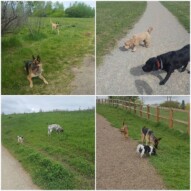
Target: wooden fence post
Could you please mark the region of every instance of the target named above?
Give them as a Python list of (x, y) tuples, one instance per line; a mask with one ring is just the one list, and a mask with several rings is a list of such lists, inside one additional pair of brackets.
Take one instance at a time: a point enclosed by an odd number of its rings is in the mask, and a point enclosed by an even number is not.
[(134, 102), (134, 112), (136, 115), (136, 104)]
[(150, 119), (150, 107), (151, 106), (147, 105), (147, 118)]
[(171, 108), (169, 111), (169, 128), (173, 128), (173, 110)]
[(142, 108), (143, 108), (141, 104), (140, 105), (140, 117), (142, 117)]
[(159, 122), (159, 118), (160, 112), (158, 105), (156, 108), (156, 121)]

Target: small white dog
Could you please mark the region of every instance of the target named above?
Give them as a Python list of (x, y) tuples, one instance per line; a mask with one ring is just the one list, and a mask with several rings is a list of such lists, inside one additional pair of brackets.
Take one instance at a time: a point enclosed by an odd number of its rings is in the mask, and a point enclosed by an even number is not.
[(140, 153), (140, 157), (142, 158), (144, 154), (151, 155), (149, 156), (153, 155), (156, 155), (156, 149), (152, 146), (145, 145), (141, 144), (140, 143), (137, 147), (136, 152), (139, 153)]
[(17, 137), (17, 142), (22, 144), (24, 141), (24, 137), (18, 136)]
[(48, 135), (49, 135), (53, 132), (51, 131), (55, 131), (59, 133), (64, 131), (62, 127), (60, 125), (56, 124), (52, 124), (48, 126)]

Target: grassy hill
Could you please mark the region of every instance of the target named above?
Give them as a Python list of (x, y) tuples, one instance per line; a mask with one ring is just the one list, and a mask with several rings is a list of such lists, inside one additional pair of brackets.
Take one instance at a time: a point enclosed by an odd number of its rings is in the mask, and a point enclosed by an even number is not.
[[(94, 121), (94, 110), (87, 110), (85, 111), (61, 112), (33, 113), (31, 114), (24, 114), (2, 115), (2, 143), (17, 159), (31, 176), (34, 183), (38, 185), (42, 189), (52, 189), (56, 190), (63, 189), (78, 189), (76, 190), (85, 189), (94, 189), (95, 175), (94, 168), (95, 156)], [(47, 124), (58, 123), (64, 128), (64, 132), (60, 134), (54, 133), (48, 137)], [(24, 144), (17, 144), (17, 135), (24, 136)]]
[(159, 145), (159, 149), (157, 151), (157, 157), (151, 157), (148, 159), (151, 163), (156, 169), (161, 176), (165, 184), (168, 189), (179, 190), (188, 190), (190, 187), (190, 143), (189, 136), (185, 133), (181, 133), (178, 131), (169, 128), (163, 124), (150, 121), (141, 118), (135, 115), (120, 108), (118, 108), (108, 105), (102, 105), (98, 104), (96, 108), (97, 112), (103, 116), (111, 123), (113, 127), (117, 128), (121, 128), (124, 119), (128, 126), (130, 139), (131, 138), (138, 141), (137, 142), (141, 142), (141, 127), (145, 126), (153, 130), (157, 138), (161, 137), (162, 139)]
[(102, 60), (102, 57), (110, 51), (116, 44), (117, 40), (127, 34), (127, 33), (134, 25), (140, 18), (143, 14), (146, 8), (147, 4), (148, 3), (143, 1), (141, 2), (139, 1), (135, 2), (119, 1), (113, 2), (101, 1), (97, 1), (96, 6), (96, 58), (97, 64), (100, 64)]
[[(70, 84), (74, 77), (73, 70), (74, 67), (79, 67), (83, 62), (84, 58), (88, 55), (94, 55), (94, 18), (29, 18), (29, 24), (20, 29), (14, 33), (4, 35), (1, 40), (2, 40), (2, 94), (10, 95), (33, 94), (70, 94), (71, 89)], [(45, 85), (39, 78), (33, 78), (34, 86), (31, 90), (29, 83), (27, 79), (26, 71), (24, 71), (24, 61), (32, 59), (32, 55), (40, 55), (44, 70), (43, 74), (49, 83), (49, 85)], [(33, 29), (34, 29), (40, 21), (41, 25), (40, 32), (33, 35), (30, 34), (28, 25)], [(59, 36), (56, 31), (52, 30), (50, 21), (59, 23)]]

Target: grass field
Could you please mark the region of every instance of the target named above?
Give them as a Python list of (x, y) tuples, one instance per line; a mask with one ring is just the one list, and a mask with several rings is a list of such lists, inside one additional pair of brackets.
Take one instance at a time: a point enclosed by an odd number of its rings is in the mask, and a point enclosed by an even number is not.
[[(85, 111), (61, 112), (52, 112), (40, 113), (24, 114), (2, 115), (2, 143), (15, 157), (30, 174), (34, 183), (38, 185), (42, 189), (66, 190), (68, 189), (85, 190), (89, 189), (93, 190), (95, 181), (94, 165), (95, 161), (95, 154), (94, 123), (94, 110), (87, 110)], [(61, 134), (53, 133), (49, 137), (47, 133), (47, 124), (58, 123), (64, 128), (64, 132)], [(17, 144), (17, 135), (24, 136), (24, 144), (22, 145)]]
[(171, 2), (169, 1), (161, 1), (162, 4), (171, 12), (172, 12), (173, 15), (177, 17), (179, 21), (184, 27), (188, 32), (189, 34), (190, 30), (190, 2), (188, 1)]
[[(94, 18), (52, 18), (51, 21), (60, 23), (60, 33), (58, 36), (57, 31), (52, 31), (50, 22), (50, 18), (41, 18), (41, 29), (39, 34), (33, 36), (29, 35), (29, 28), (26, 26), (12, 34), (8, 34), (2, 37), (2, 94), (10, 95), (33, 94), (70, 94), (71, 89), (70, 84), (74, 77), (72, 70), (73, 67), (78, 67), (82, 64), (85, 57), (89, 55), (94, 55)], [(29, 83), (26, 77), (26, 71), (24, 71), (24, 61), (32, 59), (32, 55), (40, 55), (42, 61), (44, 72), (43, 74), (49, 83), (49, 85), (45, 85), (42, 80), (37, 78), (33, 79), (34, 85), (32, 89), (29, 87)], [(29, 18), (29, 24), (34, 27), (39, 18)]]
[(123, 36), (129, 31), (142, 15), (144, 12), (146, 8), (146, 2), (101, 2), (101, 1), (96, 3), (96, 57), (96, 63), (99, 65), (102, 60), (102, 56), (109, 52), (115, 45), (117, 40)]
[(157, 171), (161, 176), (165, 184), (168, 189), (179, 190), (188, 190), (190, 187), (190, 144), (189, 137), (186, 133), (181, 133), (172, 129), (170, 129), (164, 125), (160, 123), (155, 123), (151, 121), (148, 121), (137, 116), (120, 108), (116, 108), (112, 106), (107, 105), (103, 105), (97, 104), (97, 112), (106, 118), (110, 122), (112, 126), (116, 128), (120, 128), (124, 119), (127, 124), (128, 124), (129, 132), (130, 137), (140, 143), (141, 138), (141, 134), (140, 132), (142, 127), (145, 126), (153, 130), (157, 137), (162, 137), (161, 143), (159, 144), (159, 148), (157, 151), (157, 157), (151, 157), (148, 159), (152, 165), (156, 168)]

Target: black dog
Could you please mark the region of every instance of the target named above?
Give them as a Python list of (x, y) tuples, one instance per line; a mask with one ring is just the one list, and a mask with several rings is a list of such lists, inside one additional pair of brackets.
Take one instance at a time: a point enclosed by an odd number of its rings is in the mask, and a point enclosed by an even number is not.
[[(177, 69), (181, 72), (183, 72), (185, 71), (189, 61), (190, 61), (190, 46), (189, 44), (180, 49), (180, 50), (168, 52), (164, 54), (162, 54), (156, 57), (150, 58), (145, 64), (142, 68), (144, 72), (147, 72), (156, 71), (160, 69), (166, 71), (167, 73), (166, 77), (158, 84), (163, 85), (167, 82), (167, 81), (172, 73), (173, 73), (175, 69)], [(190, 73), (189, 70), (188, 73)]]

